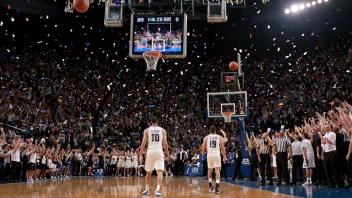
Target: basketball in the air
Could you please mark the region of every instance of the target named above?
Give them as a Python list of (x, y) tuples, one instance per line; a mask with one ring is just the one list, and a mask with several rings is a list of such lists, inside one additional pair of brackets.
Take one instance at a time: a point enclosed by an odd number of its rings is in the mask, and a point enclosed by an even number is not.
[(89, 8), (90, 4), (89, 0), (73, 0), (73, 5), (76, 11), (80, 13), (82, 13), (86, 12)]
[(237, 62), (233, 61), (229, 64), (229, 69), (232, 71), (234, 71), (238, 69), (238, 65)]

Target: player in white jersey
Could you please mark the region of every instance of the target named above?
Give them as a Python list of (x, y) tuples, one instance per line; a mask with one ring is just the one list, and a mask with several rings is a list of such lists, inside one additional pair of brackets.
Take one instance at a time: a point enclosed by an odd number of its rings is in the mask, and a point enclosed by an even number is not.
[[(212, 186), (212, 175), (213, 169), (215, 169), (216, 177), (216, 181), (215, 194), (219, 194), (220, 173), (221, 165), (221, 160), (220, 151), (223, 156), (223, 160), (225, 164), (227, 159), (226, 154), (224, 146), (224, 142), (225, 142), (224, 138), (216, 134), (216, 128), (213, 124), (210, 128), (210, 134), (204, 138), (204, 141), (202, 147), (202, 154), (204, 155), (206, 150), (207, 152), (208, 173), (209, 187), (209, 192), (214, 192), (214, 190)], [(224, 134), (222, 130), (220, 131)]]
[[(156, 197), (161, 197), (160, 188), (162, 184), (164, 165), (164, 161), (169, 158), (169, 154), (166, 134), (165, 130), (157, 125), (158, 119), (154, 115), (151, 120), (152, 126), (145, 130), (143, 139), (139, 154), (140, 162), (143, 163), (142, 153), (148, 140), (148, 148), (146, 157), (145, 170), (147, 171), (146, 178), (146, 190), (142, 192), (143, 196), (149, 193), (149, 187), (151, 176), (152, 171), (155, 169), (157, 172), (157, 187), (155, 193)], [(165, 149), (166, 157), (164, 158), (163, 148)]]
[(129, 150), (126, 152), (126, 165), (125, 167), (127, 171), (126, 174), (129, 178), (132, 174), (132, 167), (131, 154)]
[(135, 175), (138, 176), (139, 176), (140, 171), (139, 173), (138, 162), (138, 155), (136, 151), (132, 150), (132, 168), (136, 169), (135, 170)]
[(305, 168), (307, 181), (303, 184), (301, 185), (310, 186), (312, 185), (312, 179), (311, 181), (312, 175), (312, 169), (315, 168), (315, 160), (314, 151), (310, 141), (308, 138), (309, 137), (307, 133), (303, 132), (303, 134), (299, 132), (301, 131), (296, 127), (295, 126), (295, 130), (302, 139), (301, 148), (303, 156), (304, 161), (303, 168)]
[(119, 178), (121, 175), (121, 168), (125, 174), (125, 155), (123, 151), (122, 151), (119, 153), (117, 171)]

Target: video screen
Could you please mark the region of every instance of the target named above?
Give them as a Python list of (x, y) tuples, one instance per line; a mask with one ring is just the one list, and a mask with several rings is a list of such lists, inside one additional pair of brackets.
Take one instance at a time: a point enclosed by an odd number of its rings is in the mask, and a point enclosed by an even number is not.
[(222, 85), (233, 85), (237, 83), (236, 80), (237, 82), (236, 73), (234, 72), (225, 72), (221, 74), (222, 81)]
[(174, 15), (172, 16), (135, 16), (134, 19), (132, 43), (132, 55), (141, 55), (145, 52), (153, 50), (161, 51), (165, 55), (182, 55), (184, 52), (184, 44), (183, 46), (184, 38), (184, 19), (183, 15)]
[(235, 79), (235, 77), (233, 76), (224, 76), (224, 82), (227, 83), (234, 83)]

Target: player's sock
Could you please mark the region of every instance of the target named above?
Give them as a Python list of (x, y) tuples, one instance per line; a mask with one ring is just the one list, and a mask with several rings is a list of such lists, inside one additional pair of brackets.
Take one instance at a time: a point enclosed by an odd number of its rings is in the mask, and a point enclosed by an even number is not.
[(146, 190), (150, 191), (149, 190), (149, 186), (150, 185), (146, 184)]
[(156, 191), (160, 191), (160, 185), (157, 185)]
[(209, 183), (211, 183), (212, 182), (212, 178), (208, 178)]
[(216, 184), (219, 184), (220, 182), (220, 180), (216, 180)]

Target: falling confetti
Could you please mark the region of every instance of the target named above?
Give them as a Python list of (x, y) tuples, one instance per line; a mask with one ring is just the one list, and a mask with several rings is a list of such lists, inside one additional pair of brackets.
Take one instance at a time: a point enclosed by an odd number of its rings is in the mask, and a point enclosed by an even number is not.
[(268, 25), (268, 29), (270, 29), (270, 25)]
[(333, 30), (336, 30), (336, 27), (334, 27)]
[(280, 51), (280, 47), (276, 50), (279, 52)]

